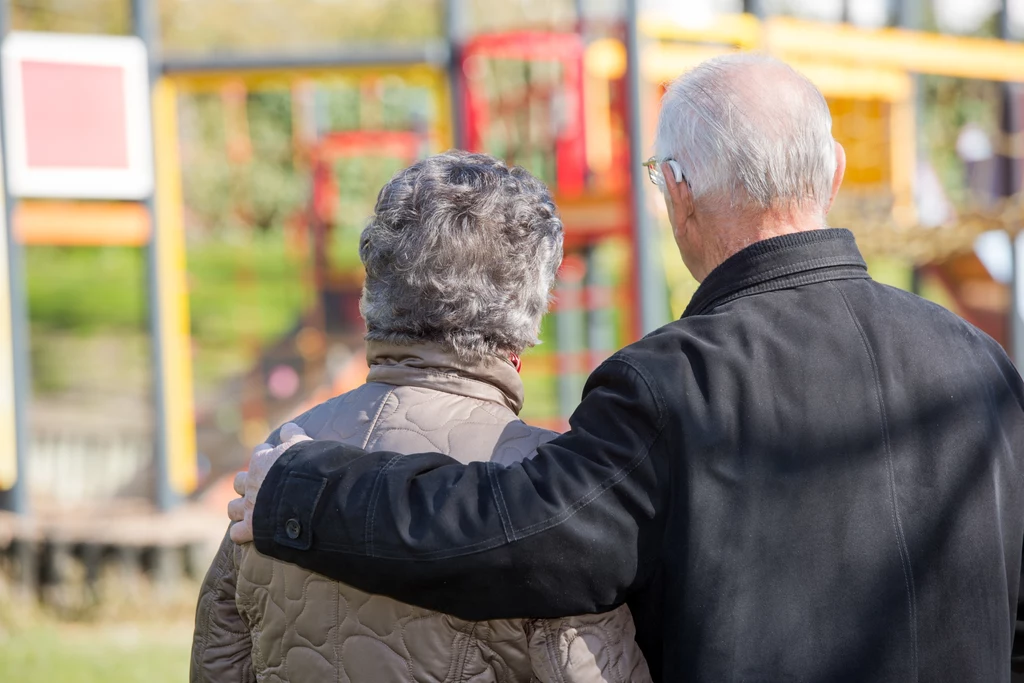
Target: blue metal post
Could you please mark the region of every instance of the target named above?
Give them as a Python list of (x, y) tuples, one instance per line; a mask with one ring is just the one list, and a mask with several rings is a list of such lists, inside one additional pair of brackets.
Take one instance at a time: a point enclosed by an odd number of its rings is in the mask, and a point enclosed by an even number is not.
[(743, 5), (743, 11), (753, 15), (758, 18), (764, 18), (765, 15), (764, 4), (763, 0), (744, 0)]
[[(28, 495), (28, 448), (27, 409), (31, 394), (29, 339), (23, 248), (16, 238), (14, 222), (16, 199), (10, 195), (8, 167), (6, 161), (2, 165), (2, 179), (9, 281), (11, 346), (13, 366), (11, 370), (14, 391), (13, 404), (15, 461), (17, 472), (13, 487), (8, 490), (0, 490), (0, 508), (10, 510), (21, 515), (27, 515), (30, 509)], [(5, 38), (10, 29), (10, 3), (6, 0), (0, 0), (0, 38)], [(0, 139), (4, 139), (6, 124), (4, 110), (2, 75), (0, 77)]]
[[(154, 433), (154, 496), (156, 505), (162, 512), (170, 509), (179, 501), (170, 484), (167, 424), (167, 410), (164, 386), (163, 318), (160, 311), (161, 302), (158, 291), (159, 283), (159, 260), (157, 232), (160, 228), (155, 207), (155, 190), (143, 202), (149, 215), (151, 223), (151, 236), (147, 251), (147, 280), (151, 346), (151, 360), (153, 371)], [(132, 0), (133, 33), (145, 44), (149, 65), (149, 80), (151, 89), (160, 75), (158, 55), (159, 51), (159, 34), (155, 3), (151, 0)]]
[(554, 315), (556, 356), (557, 390), (559, 418), (567, 420), (579, 404), (585, 379), (581, 372), (581, 362), (586, 342), (586, 316), (583, 306), (582, 285), (585, 275), (583, 271), (585, 261), (576, 254), (569, 254), (565, 260), (556, 288), (556, 305)]
[(463, 0), (447, 0), (445, 7), (445, 24), (448, 53), (448, 68), (453, 147), (461, 149), (465, 147), (464, 77), (461, 71), (461, 51), (465, 36), (467, 22), (465, 15), (467, 9)]
[[(1011, 236), (1011, 250), (1013, 267), (1011, 285), (1011, 301), (1009, 315), (1009, 350), (1011, 358), (1018, 367), (1024, 367), (1024, 240), (1021, 235)], [(1020, 163), (1019, 152), (1015, 143), (1003, 145), (1003, 150), (999, 157), (1000, 166), (1001, 194), (1006, 197), (1013, 197), (1021, 191)], [(1003, 139), (1007, 141), (1015, 141), (1017, 136), (1018, 99), (1017, 83), (1004, 83), (1002, 87), (1002, 108), (1000, 120), (1000, 126)], [(998, 17), (999, 37), (1003, 40), (1011, 40), (1008, 4), (1007, 0), (1002, 0)]]
[(584, 251), (586, 270), (584, 285), (586, 293), (587, 345), (590, 359), (587, 370), (592, 371), (617, 349), (615, 321), (610, 292), (613, 285), (611, 275), (599, 254), (597, 245), (588, 245)]
[(627, 0), (627, 84), (629, 95), (629, 125), (630, 171), (635, 238), (636, 264), (638, 282), (641, 332), (645, 335), (669, 321), (667, 284), (658, 247), (657, 227), (647, 208), (647, 174), (642, 167), (645, 156), (644, 137), (642, 131), (643, 120), (644, 86), (640, 70), (641, 46), (638, 23), (638, 0)]

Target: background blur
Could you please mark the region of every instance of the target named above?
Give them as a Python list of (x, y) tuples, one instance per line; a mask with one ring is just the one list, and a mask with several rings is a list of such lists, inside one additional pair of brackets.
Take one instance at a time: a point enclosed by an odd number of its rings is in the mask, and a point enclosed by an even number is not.
[[(45, 179), (67, 166), (89, 174), (133, 124), (131, 99), (64, 75), (32, 82), (38, 66), (66, 58), (4, 48), (5, 217), (0, 295), (0, 527), (0, 681), (177, 681), (185, 678), (195, 591), (223, 529), (231, 478), (270, 430), (309, 406), (361, 383), (365, 373), (358, 308), (361, 273), (356, 246), (379, 189), (395, 171), (430, 153), (456, 147), (485, 151), (527, 168), (553, 187), (567, 231), (566, 260), (541, 345), (524, 356), (525, 420), (559, 429), (576, 404), (586, 374), (611, 352), (681, 313), (696, 287), (676, 255), (660, 198), (644, 172), (663, 84), (704, 59), (734, 49), (772, 51), (809, 76), (827, 97), (850, 163), (846, 181), (829, 223), (854, 230), (875, 278), (918, 293), (960, 314), (1024, 358), (1015, 246), (1019, 228), (1024, 97), (1012, 81), (1024, 73), (1024, 0), (69, 0), (0, 1), (3, 30), (140, 37), (147, 84), (136, 115), (148, 128), (138, 155), (127, 142), (125, 171), (156, 179), (139, 196), (98, 196), (60, 175), (49, 190), (26, 190), (31, 172)], [(123, 127), (89, 117), (107, 106), (129, 108)], [(91, 63), (94, 48), (73, 43), (66, 60)], [(66, 160), (86, 140), (92, 156)], [(44, 148), (59, 162), (39, 161)]]

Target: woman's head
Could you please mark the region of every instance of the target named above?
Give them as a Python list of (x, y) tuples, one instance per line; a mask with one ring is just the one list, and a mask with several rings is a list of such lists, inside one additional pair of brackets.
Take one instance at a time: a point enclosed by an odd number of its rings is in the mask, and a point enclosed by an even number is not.
[(372, 220), (362, 233), (359, 253), (367, 273), (360, 308), (368, 329), (367, 340), (404, 344), (422, 342), (436, 342), (465, 357), (518, 353), (535, 342), (562, 256), (563, 229), (546, 186), (520, 167), (509, 168), (492, 156), (451, 151), (422, 160), (397, 174), (380, 191)]

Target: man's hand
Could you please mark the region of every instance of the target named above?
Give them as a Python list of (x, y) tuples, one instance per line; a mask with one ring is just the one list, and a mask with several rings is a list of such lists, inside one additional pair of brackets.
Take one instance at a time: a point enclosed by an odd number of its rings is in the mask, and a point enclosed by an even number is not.
[(258, 492), (267, 474), (278, 458), (292, 446), (303, 441), (311, 440), (300, 427), (293, 423), (286, 423), (279, 431), (280, 445), (273, 447), (266, 443), (260, 444), (253, 450), (248, 471), (238, 473), (234, 481), (234, 490), (242, 497), (231, 501), (228, 505), (228, 515), (233, 523), (229, 531), (231, 540), (238, 544), (253, 542), (252, 516)]

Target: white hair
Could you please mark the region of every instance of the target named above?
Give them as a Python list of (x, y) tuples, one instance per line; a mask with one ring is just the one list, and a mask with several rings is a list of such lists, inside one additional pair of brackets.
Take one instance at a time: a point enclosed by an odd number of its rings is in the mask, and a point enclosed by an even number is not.
[(837, 161), (831, 131), (832, 121), (828, 106), (820, 91), (806, 78), (779, 60), (760, 54), (738, 53), (709, 59), (672, 82), (664, 96), (657, 129), (655, 148), (658, 158), (678, 161), (696, 202), (703, 198), (735, 208), (754, 208), (762, 210), (798, 205), (820, 208), (823, 212), (828, 204)]

